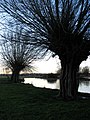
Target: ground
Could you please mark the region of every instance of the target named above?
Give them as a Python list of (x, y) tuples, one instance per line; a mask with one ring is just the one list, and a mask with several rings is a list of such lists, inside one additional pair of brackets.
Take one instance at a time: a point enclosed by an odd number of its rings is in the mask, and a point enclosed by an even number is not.
[(64, 101), (59, 99), (55, 99), (55, 97), (53, 96), (57, 95), (58, 91), (59, 90), (54, 90), (42, 88), (36, 88), (31, 85), (27, 84), (19, 84), (21, 83), (15, 84), (8, 84), (2, 83), (4, 84), (0, 84), (0, 120), (89, 120), (90, 118), (90, 99), (86, 100), (79, 100), (81, 99), (74, 101)]

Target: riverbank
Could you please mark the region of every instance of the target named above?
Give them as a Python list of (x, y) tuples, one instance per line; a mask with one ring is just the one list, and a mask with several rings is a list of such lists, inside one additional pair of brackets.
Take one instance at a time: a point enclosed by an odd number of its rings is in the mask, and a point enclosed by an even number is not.
[[(48, 73), (32, 73), (28, 74), (20, 74), (20, 78), (36, 78), (47, 79), (52, 78), (55, 80), (54, 81), (58, 79), (60, 79), (60, 74)], [(90, 73), (86, 74), (80, 73), (78, 75), (79, 79), (84, 80), (89, 80), (90, 82)], [(9, 78), (10, 80), (11, 74), (0, 74), (0, 79), (3, 78)], [(53, 81), (54, 80), (51, 81), (52, 83)]]
[(58, 90), (56, 90), (36, 88), (31, 85), (26, 84), (0, 84), (0, 120), (89, 120), (90, 118), (90, 100), (69, 101), (65, 101), (54, 99), (54, 97), (58, 92)]

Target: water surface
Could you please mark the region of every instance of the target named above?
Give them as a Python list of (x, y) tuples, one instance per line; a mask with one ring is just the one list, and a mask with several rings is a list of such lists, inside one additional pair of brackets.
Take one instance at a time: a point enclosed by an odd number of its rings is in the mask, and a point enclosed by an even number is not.
[[(25, 79), (24, 83), (27, 84), (31, 84), (36, 87), (46, 88), (55, 89), (60, 89), (59, 80), (58, 80), (54, 83), (49, 83), (46, 79), (32, 78), (25, 78)], [(81, 92), (90, 93), (90, 81), (80, 81), (78, 91)]]

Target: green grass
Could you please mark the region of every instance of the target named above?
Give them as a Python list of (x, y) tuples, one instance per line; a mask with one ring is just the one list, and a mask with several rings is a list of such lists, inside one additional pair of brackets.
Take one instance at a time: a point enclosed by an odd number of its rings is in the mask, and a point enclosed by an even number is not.
[(55, 99), (53, 96), (55, 96), (58, 92), (57, 90), (53, 90), (47, 89), (36, 88), (31, 85), (17, 84), (0, 84), (0, 120), (90, 120), (90, 100), (86, 100), (70, 101), (67, 102), (65, 101)]
[(8, 76), (0, 76), (0, 84), (3, 83), (10, 83), (10, 77)]

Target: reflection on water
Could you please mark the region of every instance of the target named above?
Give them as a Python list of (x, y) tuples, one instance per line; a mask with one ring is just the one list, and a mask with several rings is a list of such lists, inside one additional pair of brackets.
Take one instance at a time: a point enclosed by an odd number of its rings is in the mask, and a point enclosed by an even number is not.
[(78, 91), (83, 92), (90, 93), (90, 81), (80, 81), (79, 86), (79, 87)]
[(82, 81), (84, 82), (80, 81), (79, 83), (81, 87), (84, 83), (85, 86), (90, 86), (90, 81)]
[[(46, 88), (55, 89), (60, 89), (59, 80), (58, 80), (54, 83), (50, 83), (45, 79), (31, 78), (25, 78), (25, 79), (24, 83), (27, 84), (31, 84), (36, 87)], [(79, 92), (83, 92), (90, 93), (90, 81), (80, 81), (79, 86), (78, 92), (79, 90)]]
[(31, 84), (36, 87), (48, 88), (55, 89), (59, 89), (60, 88), (59, 85), (59, 80), (56, 81), (56, 83), (47, 83), (49, 82), (45, 79), (33, 78), (25, 78), (24, 84), (25, 83), (26, 84), (27, 83)]

